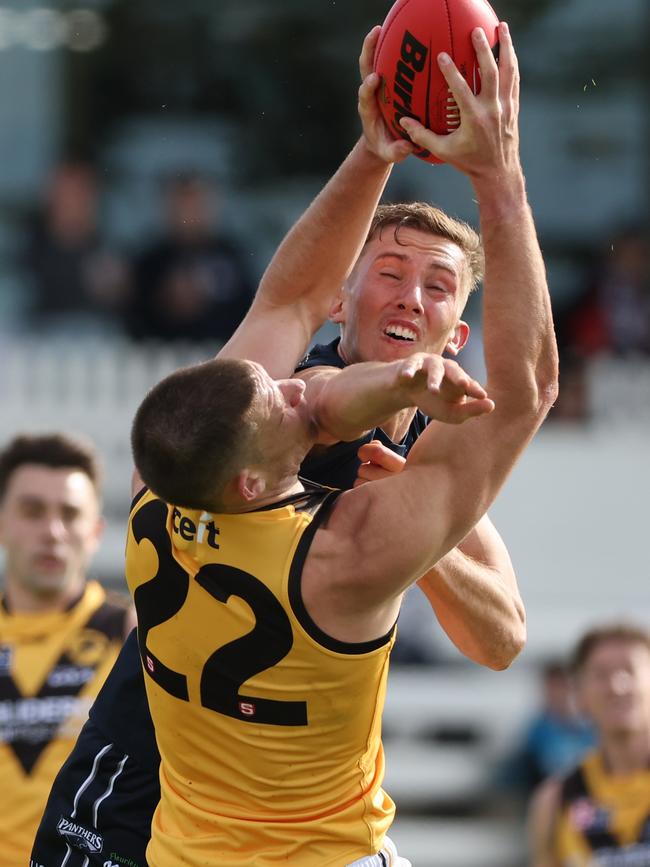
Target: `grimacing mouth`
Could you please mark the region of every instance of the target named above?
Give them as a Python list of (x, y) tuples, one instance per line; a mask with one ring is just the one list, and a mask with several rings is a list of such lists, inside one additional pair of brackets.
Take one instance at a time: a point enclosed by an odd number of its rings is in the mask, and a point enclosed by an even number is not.
[(406, 342), (414, 342), (418, 339), (418, 335), (415, 329), (404, 325), (396, 325), (390, 324), (384, 328), (383, 334), (393, 339), (394, 339)]

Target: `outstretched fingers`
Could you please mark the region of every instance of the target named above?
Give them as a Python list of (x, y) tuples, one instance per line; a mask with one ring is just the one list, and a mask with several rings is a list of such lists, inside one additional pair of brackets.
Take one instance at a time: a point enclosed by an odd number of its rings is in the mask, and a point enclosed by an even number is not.
[(371, 463), (393, 473), (399, 472), (403, 469), (405, 462), (405, 458), (390, 449), (378, 440), (372, 440), (368, 443), (364, 443), (357, 451), (357, 456), (362, 463)]
[(440, 356), (434, 355), (416, 354), (411, 357), (404, 360), (400, 366), (399, 375), (403, 380), (412, 381), (419, 374), (426, 378), (426, 389), (432, 393), (437, 393), (440, 389), (441, 384), (445, 375), (445, 370), (443, 362)]
[(501, 22), (499, 26), (499, 97), (501, 102), (505, 107), (511, 99), (518, 105), (519, 96), (520, 78), (518, 60), (514, 48), (509, 28), (507, 23)]
[(381, 30), (381, 25), (375, 25), (369, 32), (365, 38), (362, 47), (361, 53), (359, 59), (359, 69), (362, 82), (373, 72), (374, 58), (377, 44)]
[(442, 386), (443, 390), (449, 391), (450, 395), (455, 393), (460, 396), (466, 396), (471, 398), (480, 399), (487, 397), (487, 393), (484, 387), (477, 381), (468, 375), (462, 367), (456, 362), (449, 359), (444, 360), (445, 370), (445, 374)]
[(494, 410), (495, 406), (494, 402), (488, 398), (481, 399), (469, 399), (450, 408), (450, 421), (457, 423), (461, 423), (472, 418), (476, 418), (490, 413)]
[[(443, 51), (437, 58), (438, 65), (459, 108), (462, 122), (463, 114), (469, 112), (472, 102), (475, 98), (469, 86), (449, 55)], [(431, 151), (434, 155), (445, 158), (451, 147), (449, 140), (450, 136), (437, 134), (423, 126), (419, 121), (409, 117), (402, 117), (399, 122), (414, 143), (421, 148)]]
[(359, 68), (362, 81), (358, 93), (358, 110), (366, 142), (371, 151), (388, 163), (400, 162), (415, 151), (414, 145), (406, 139), (397, 140), (388, 132), (380, 111), (377, 96), (381, 81), (380, 76), (373, 71), (373, 61), (381, 28), (378, 24), (366, 36), (359, 59)]
[(407, 117), (402, 117), (399, 122), (401, 127), (405, 130), (408, 135), (410, 140), (421, 149), (431, 151), (434, 155), (439, 156), (441, 147), (444, 147), (444, 141), (446, 136), (439, 135), (428, 129), (418, 121), (413, 118)]
[(472, 33), (472, 43), (478, 60), (481, 78), (481, 90), (480, 97), (489, 101), (493, 101), (497, 99), (499, 94), (499, 69), (485, 33), (482, 28), (475, 28)]

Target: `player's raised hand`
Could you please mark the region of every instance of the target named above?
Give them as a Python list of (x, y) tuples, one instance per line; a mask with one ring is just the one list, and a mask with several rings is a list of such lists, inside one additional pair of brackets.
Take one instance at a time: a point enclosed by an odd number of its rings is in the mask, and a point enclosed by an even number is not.
[(409, 400), (425, 414), (432, 418), (445, 423), (459, 424), (469, 419), (492, 412), (494, 404), (481, 384), (472, 378), (454, 361), (434, 354), (417, 353), (396, 364), (396, 380), (406, 392)]
[(359, 89), (358, 100), (358, 108), (367, 147), (378, 157), (388, 163), (400, 162), (415, 151), (413, 144), (406, 140), (396, 140), (389, 133), (378, 107), (377, 94), (381, 81), (379, 76), (373, 72), (373, 59), (381, 29), (380, 25), (376, 25), (365, 37), (359, 59), (359, 66), (362, 84)]
[(377, 440), (363, 444), (358, 450), (357, 455), (361, 462), (354, 485), (355, 488), (369, 481), (374, 481), (385, 478), (400, 472), (403, 468), (406, 462), (405, 458), (390, 449)]
[(449, 135), (437, 135), (412, 118), (404, 117), (400, 122), (411, 138), (419, 147), (429, 150), (473, 179), (479, 179), (489, 174), (519, 171), (519, 145), (518, 124), (519, 102), (519, 73), (517, 60), (508, 26), (502, 22), (499, 26), (500, 49), (498, 67), (483, 29), (477, 27), (472, 34), (473, 45), (479, 62), (481, 77), (481, 92), (475, 95), (449, 56), (445, 54), (438, 55), (438, 63), (460, 111), (460, 126)]

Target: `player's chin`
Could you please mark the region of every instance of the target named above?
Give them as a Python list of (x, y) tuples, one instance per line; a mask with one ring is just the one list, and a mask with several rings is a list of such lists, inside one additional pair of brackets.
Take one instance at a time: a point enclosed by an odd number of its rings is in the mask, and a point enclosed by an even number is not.
[(382, 351), (382, 360), (388, 361), (397, 359), (407, 357), (420, 350), (419, 342), (390, 337), (387, 335), (382, 335), (381, 339)]
[(41, 571), (31, 576), (31, 585), (33, 592), (40, 596), (46, 597), (52, 594), (56, 594), (60, 592), (65, 588), (67, 581), (67, 573), (64, 571), (59, 571), (47, 573)]

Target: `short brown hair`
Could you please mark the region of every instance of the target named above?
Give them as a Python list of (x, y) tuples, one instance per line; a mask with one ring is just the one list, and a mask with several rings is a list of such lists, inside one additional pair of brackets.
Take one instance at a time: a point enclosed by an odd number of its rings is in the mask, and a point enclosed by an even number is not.
[(211, 512), (219, 510), (222, 487), (241, 468), (239, 464), (250, 457), (250, 441), (256, 427), (250, 412), (256, 393), (256, 385), (251, 364), (230, 358), (213, 360), (181, 369), (159, 382), (147, 395), (136, 412), (131, 433), (131, 440), (134, 462), (145, 484), (164, 501), (179, 506)]
[(596, 648), (606, 641), (616, 640), (626, 642), (643, 644), (650, 652), (650, 632), (641, 626), (629, 623), (614, 623), (597, 627), (584, 634), (578, 642), (572, 654), (570, 665), (571, 671), (575, 674), (579, 674), (584, 668), (588, 660)]
[(92, 483), (99, 497), (102, 474), (98, 455), (91, 443), (76, 436), (60, 433), (46, 433), (44, 434), (21, 434), (12, 439), (0, 453), (0, 500), (4, 498), (10, 479), (15, 470), (26, 464), (33, 464), (57, 469), (62, 468), (79, 470), (86, 474)]
[(484, 276), (484, 254), (480, 236), (468, 223), (450, 216), (440, 209), (424, 202), (388, 204), (379, 205), (373, 218), (367, 238), (366, 244), (377, 236), (381, 237), (384, 228), (395, 226), (395, 241), (399, 243), (399, 230), (404, 227), (416, 229), (431, 234), (443, 237), (456, 244), (465, 255), (469, 272), (469, 293), (475, 290)]

